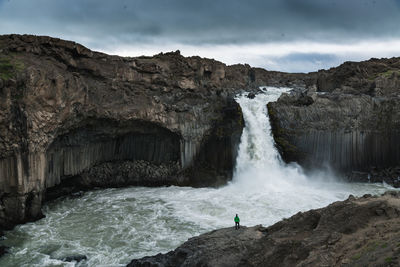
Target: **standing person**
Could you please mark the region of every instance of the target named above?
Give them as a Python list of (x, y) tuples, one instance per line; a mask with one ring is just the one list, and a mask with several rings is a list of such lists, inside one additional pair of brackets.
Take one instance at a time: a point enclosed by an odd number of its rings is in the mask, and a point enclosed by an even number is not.
[(240, 223), (239, 225), (240, 222), (240, 220), (237, 213), (235, 217), (234, 216), (235, 228), (236, 230), (240, 228)]

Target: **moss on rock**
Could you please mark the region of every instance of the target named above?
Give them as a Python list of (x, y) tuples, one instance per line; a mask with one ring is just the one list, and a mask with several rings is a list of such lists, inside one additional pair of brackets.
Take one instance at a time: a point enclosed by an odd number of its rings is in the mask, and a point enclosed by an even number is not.
[(23, 63), (13, 59), (9, 57), (0, 57), (0, 77), (1, 79), (6, 81), (16, 76), (16, 74), (24, 69), (24, 65)]

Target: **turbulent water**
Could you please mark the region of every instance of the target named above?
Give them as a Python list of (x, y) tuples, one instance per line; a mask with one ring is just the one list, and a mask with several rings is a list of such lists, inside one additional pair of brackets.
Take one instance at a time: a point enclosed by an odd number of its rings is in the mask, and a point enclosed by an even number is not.
[[(360, 195), (367, 193), (377, 194), (386, 191), (390, 187), (383, 184), (340, 183), (324, 171), (311, 176), (305, 176), (297, 165), (286, 165), (282, 162), (271, 137), (269, 120), (266, 111), (266, 103), (276, 100), (282, 92), (289, 89), (266, 87), (263, 94), (258, 94), (254, 100), (243, 96), (238, 96), (237, 101), (241, 106), (246, 125), (242, 135), (234, 178), (227, 186), (218, 189), (208, 188), (198, 189), (186, 187), (168, 187), (152, 188), (136, 187), (91, 191), (78, 198), (64, 198), (47, 204), (44, 208), (45, 218), (36, 222), (18, 226), (12, 231), (7, 232), (1, 244), (12, 247), (11, 252), (0, 259), (0, 266), (125, 266), (131, 259), (168, 251), (175, 248), (192, 236), (217, 228), (232, 226), (234, 214), (238, 213), (242, 224), (249, 226), (259, 224), (268, 225), (298, 212), (321, 207), (338, 200), (346, 199), (349, 194)], [(67, 263), (61, 260), (65, 256), (80, 254), (88, 256), (88, 261)]]

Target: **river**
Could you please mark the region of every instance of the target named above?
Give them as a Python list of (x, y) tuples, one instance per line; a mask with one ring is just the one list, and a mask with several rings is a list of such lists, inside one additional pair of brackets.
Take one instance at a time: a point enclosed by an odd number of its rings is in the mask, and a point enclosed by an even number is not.
[[(11, 247), (10, 253), (0, 258), (0, 266), (125, 266), (131, 259), (155, 254), (172, 250), (191, 237), (217, 228), (234, 226), (233, 217), (237, 213), (241, 219), (241, 225), (252, 226), (258, 224), (269, 225), (298, 212), (325, 206), (335, 201), (346, 199), (351, 194), (358, 196), (368, 193), (377, 195), (392, 188), (385, 184), (351, 183), (341, 182), (338, 178), (326, 171), (305, 175), (300, 167), (294, 164), (288, 165), (283, 163), (274, 145), (265, 103), (276, 100), (282, 92), (288, 91), (288, 88), (265, 87), (261, 93), (251, 100), (244, 95), (237, 96), (236, 100), (241, 106), (246, 125), (242, 135), (238, 153), (237, 164), (233, 180), (226, 186), (219, 188), (161, 187), (156, 188), (134, 187), (119, 189), (109, 189), (86, 192), (80, 198), (66, 197), (48, 203), (43, 207), (46, 218), (35, 222), (17, 226), (14, 230), (6, 232), (0, 244)], [(86, 255), (88, 259), (80, 262), (63, 262), (62, 258), (78, 254)]]

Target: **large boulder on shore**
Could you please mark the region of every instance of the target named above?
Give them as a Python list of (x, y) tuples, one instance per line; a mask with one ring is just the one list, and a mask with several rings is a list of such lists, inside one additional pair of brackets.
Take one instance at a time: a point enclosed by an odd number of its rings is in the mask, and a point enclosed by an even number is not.
[(165, 254), (133, 260), (127, 266), (131, 267), (148, 266), (168, 267), (177, 266), (282, 266), (398, 266), (400, 262), (400, 192), (389, 192), (379, 197), (369, 195), (356, 199), (351, 196), (345, 201), (336, 202), (324, 208), (297, 214), (288, 219), (283, 220), (267, 228), (258, 226), (236, 230), (232, 227), (213, 231), (190, 239), (175, 250)]

